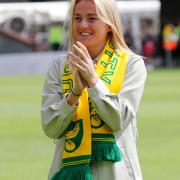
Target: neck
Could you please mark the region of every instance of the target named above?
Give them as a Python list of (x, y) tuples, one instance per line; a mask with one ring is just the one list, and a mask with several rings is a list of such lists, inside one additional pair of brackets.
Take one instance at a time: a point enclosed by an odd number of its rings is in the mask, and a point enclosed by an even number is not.
[(100, 45), (97, 47), (99, 48), (95, 47), (96, 48), (92, 47), (94, 48), (89, 47), (87, 48), (90, 55), (92, 59), (94, 59), (98, 56), (99, 56), (102, 51), (103, 51), (104, 47), (106, 44), (107, 43)]

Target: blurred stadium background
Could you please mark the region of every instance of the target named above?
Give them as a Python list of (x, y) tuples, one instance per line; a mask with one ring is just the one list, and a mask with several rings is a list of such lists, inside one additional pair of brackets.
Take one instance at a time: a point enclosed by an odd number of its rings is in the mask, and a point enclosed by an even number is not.
[[(45, 74), (49, 66), (54, 59), (64, 53), (66, 49), (66, 32), (63, 27), (68, 9), (69, 1), (65, 1), (21, 0), (17, 1), (13, 0), (0, 0), (0, 143), (0, 179), (15, 179), (30, 180), (35, 179), (42, 180), (46, 179), (52, 157), (54, 142), (43, 134), (41, 127), (40, 120), (41, 88), (42, 89)], [(127, 43), (135, 52), (146, 57), (145, 61), (148, 72), (148, 76), (144, 94), (138, 115), (139, 136), (138, 147), (143, 174), (145, 180), (179, 180), (180, 158), (180, 143), (179, 139), (180, 135), (180, 68), (180, 13), (179, 9), (180, 5), (180, 1), (176, 0), (140, 0), (142, 1), (130, 0), (122, 1), (118, 0), (117, 3), (121, 18), (124, 36)]]

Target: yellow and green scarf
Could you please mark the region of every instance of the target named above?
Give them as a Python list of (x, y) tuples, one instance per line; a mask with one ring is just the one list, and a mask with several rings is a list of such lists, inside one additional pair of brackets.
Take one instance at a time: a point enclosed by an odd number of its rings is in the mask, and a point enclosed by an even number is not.
[[(121, 153), (118, 147), (114, 136), (112, 130), (108, 127), (97, 113), (93, 105), (88, 97), (87, 88), (82, 93), (82, 94), (79, 100), (79, 104), (76, 112), (72, 121), (66, 130), (64, 134), (65, 138), (65, 144), (63, 156), (63, 166), (52, 178), (52, 180), (91, 180), (91, 174), (90, 169), (91, 163), (102, 161), (107, 161), (116, 162), (121, 160)], [(128, 53), (123, 50), (115, 50), (110, 42), (107, 43), (97, 63), (96, 72), (101, 79), (108, 88), (111, 93), (118, 94), (121, 88), (124, 78), (125, 71), (128, 57)], [(73, 85), (73, 76), (70, 70), (69, 64), (65, 62), (64, 69), (62, 76), (62, 84), (63, 94), (66, 95), (72, 91)], [(113, 113), (112, 116), (113, 119)]]

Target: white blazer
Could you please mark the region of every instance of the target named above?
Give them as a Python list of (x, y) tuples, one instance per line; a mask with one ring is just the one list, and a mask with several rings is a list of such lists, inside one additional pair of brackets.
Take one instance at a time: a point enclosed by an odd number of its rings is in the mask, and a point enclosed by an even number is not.
[[(91, 169), (93, 180), (142, 180), (142, 177), (137, 153), (136, 144), (137, 129), (136, 124), (136, 115), (143, 91), (146, 78), (146, 71), (143, 59), (139, 56), (133, 55), (129, 59), (127, 64), (123, 86), (119, 94), (111, 94), (108, 89), (100, 79), (99, 79), (94, 87), (88, 89), (89, 96), (95, 108), (97, 108), (100, 113), (103, 120), (113, 131), (118, 145), (122, 153), (123, 157), (122, 161), (114, 163), (110, 162), (101, 162), (94, 164)], [(65, 97), (62, 96), (61, 83), (61, 74), (64, 62), (66, 58), (65, 56), (55, 60), (49, 69), (42, 92), (42, 101), (41, 112), (42, 126), (44, 131), (47, 136), (56, 140), (56, 145), (53, 159), (49, 174), (49, 178), (57, 172), (61, 168), (62, 162), (62, 157), (64, 145), (64, 138), (60, 136), (68, 126), (72, 119), (77, 107), (73, 107), (68, 104)]]

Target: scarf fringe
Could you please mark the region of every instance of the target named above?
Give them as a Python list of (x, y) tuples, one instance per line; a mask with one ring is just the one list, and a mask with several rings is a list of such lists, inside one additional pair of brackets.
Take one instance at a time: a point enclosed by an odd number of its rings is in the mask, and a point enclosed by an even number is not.
[(103, 142), (93, 142), (92, 151), (92, 160), (95, 161), (110, 161), (115, 162), (120, 161), (122, 160), (122, 156), (121, 152), (116, 143), (111, 143), (107, 142), (109, 143)]
[(91, 173), (89, 165), (85, 165), (83, 166), (78, 166), (68, 167), (64, 167), (57, 172), (51, 179), (52, 180), (92, 180), (91, 175)]

